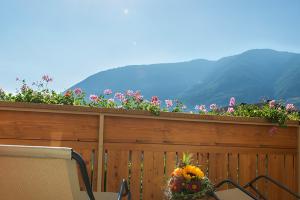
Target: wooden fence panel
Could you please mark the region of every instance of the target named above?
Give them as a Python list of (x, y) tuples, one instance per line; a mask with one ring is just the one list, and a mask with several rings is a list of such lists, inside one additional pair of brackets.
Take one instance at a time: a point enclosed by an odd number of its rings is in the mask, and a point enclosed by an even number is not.
[(257, 168), (256, 154), (240, 154), (239, 157), (239, 184), (244, 185), (256, 177), (256, 166)]
[(131, 158), (131, 165), (130, 182), (130, 190), (132, 194), (132, 199), (135, 200), (135, 199), (138, 200), (141, 198), (141, 178), (142, 156), (142, 152), (140, 151), (132, 151)]
[[(290, 154), (286, 154), (285, 157), (285, 162), (283, 174), (284, 179), (283, 183), (294, 192), (297, 192), (297, 188), (295, 183), (296, 183), (297, 176), (295, 172), (296, 172), (296, 165), (293, 163), (295, 163), (295, 159), (294, 159), (297, 155)], [(285, 199), (290, 200), (294, 200), (296, 199), (289, 194), (285, 194), (287, 195), (285, 198)]]
[[(283, 183), (284, 177), (286, 176), (284, 168), (284, 155), (282, 154), (270, 154), (269, 157), (268, 170), (268, 174), (270, 177)], [(269, 183), (268, 192), (269, 199), (279, 200), (284, 199), (288, 195), (280, 189), (278, 187), (271, 183)]]
[(128, 179), (129, 167), (129, 151), (120, 151), (108, 150), (107, 153), (107, 180), (106, 191), (109, 192), (117, 192), (119, 189), (122, 179)]
[[(229, 153), (228, 156), (228, 178), (235, 182), (236, 183), (238, 183), (238, 156), (240, 156), (236, 153)], [(232, 188), (232, 186), (229, 186), (229, 188)]]
[(172, 172), (176, 166), (176, 161), (177, 157), (176, 152), (167, 152), (166, 155), (166, 174), (167, 178), (168, 176), (170, 177)]
[[(209, 156), (209, 163), (208, 176), (211, 181), (215, 184), (216, 184), (223, 180), (227, 178), (228, 170), (228, 158), (227, 153), (210, 153)], [(223, 187), (221, 189), (227, 188), (227, 186)]]
[(33, 112), (15, 111), (6, 111), (0, 110), (0, 138), (23, 139), (47, 140), (70, 141), (98, 141), (99, 117), (95, 115), (84, 115), (60, 113)]
[(206, 175), (207, 176), (208, 176), (209, 166), (209, 154), (207, 153), (199, 152), (198, 155), (199, 155), (198, 159), (199, 161), (200, 167), (202, 170)]
[(143, 188), (143, 199), (150, 199), (148, 200), (155, 199), (163, 199), (164, 181), (164, 158), (162, 152), (153, 152), (145, 151), (144, 153), (144, 157)]
[[(268, 155), (266, 154), (258, 154), (257, 167), (257, 175), (268, 175)], [(260, 191), (263, 196), (268, 197), (268, 183), (267, 181), (263, 179), (258, 181), (256, 186), (257, 186), (258, 191)]]
[[(132, 192), (133, 200), (163, 199), (164, 179), (168, 178), (184, 152), (194, 153), (193, 158), (196, 163), (201, 165), (202, 170), (211, 178), (212, 182), (216, 183), (226, 178), (230, 178), (236, 182), (243, 184), (249, 181), (257, 175), (266, 174), (286, 184), (296, 192), (298, 185), (297, 177), (298, 173), (297, 155), (298, 141), (298, 125), (294, 124), (285, 128), (278, 128), (276, 134), (270, 136), (269, 131), (273, 125), (257, 119), (241, 119), (230, 117), (218, 117), (208, 116), (203, 118), (193, 115), (166, 113), (162, 113), (162, 117), (156, 117), (145, 114), (134, 115), (135, 112), (123, 111), (96, 110), (73, 107), (53, 106), (49, 108), (37, 105), (37, 111), (32, 104), (27, 108), (22, 108), (6, 105), (2, 110), (0, 102), (0, 143), (7, 144), (17, 144), (45, 146), (65, 146), (73, 148), (82, 154), (87, 165), (89, 174), (95, 190), (98, 176), (102, 175), (102, 190), (116, 192), (123, 177), (130, 181), (130, 188)], [(254, 185), (271, 199), (290, 199), (284, 193), (265, 181)], [(98, 152), (103, 146), (104, 150), (102, 172), (98, 170)], [(98, 137), (103, 133), (103, 145)], [(103, 118), (100, 123), (100, 113)]]

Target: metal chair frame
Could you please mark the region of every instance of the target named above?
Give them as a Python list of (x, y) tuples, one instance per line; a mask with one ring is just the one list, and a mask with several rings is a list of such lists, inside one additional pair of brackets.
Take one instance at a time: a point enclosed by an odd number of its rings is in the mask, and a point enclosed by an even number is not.
[[(285, 185), (279, 182), (268, 176), (264, 175), (260, 175), (255, 178), (248, 183), (243, 186), (240, 185), (236, 183), (229, 179), (226, 179), (215, 185), (214, 188), (215, 190), (225, 184), (230, 184), (241, 191), (254, 200), (268, 200), (260, 191), (255, 188), (253, 184), (259, 180), (261, 179), (265, 179), (275, 185), (281, 189), (285, 191), (294, 197), (298, 199), (300, 199), (300, 195), (292, 191)], [(222, 199), (218, 198), (214, 191), (213, 191), (207, 194), (217, 200), (221, 200)], [(256, 195), (253, 194), (246, 190), (248, 187), (252, 189), (256, 194)]]

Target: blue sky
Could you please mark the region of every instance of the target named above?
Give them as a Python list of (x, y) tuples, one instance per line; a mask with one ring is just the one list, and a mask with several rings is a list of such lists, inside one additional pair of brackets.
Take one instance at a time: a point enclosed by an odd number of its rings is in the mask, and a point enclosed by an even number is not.
[(0, 0), (0, 87), (13, 92), (16, 87), (15, 77), (25, 78), (29, 81), (37, 80), (43, 74), (50, 74), (54, 79), (53, 88), (61, 91), (92, 74), (113, 67), (134, 64), (144, 64), (164, 62), (174, 62), (194, 59), (198, 58), (217, 59), (221, 57), (239, 53), (246, 50), (256, 48), (270, 48), (283, 51), (300, 52), (300, 0), (294, 0), (42, 0)]

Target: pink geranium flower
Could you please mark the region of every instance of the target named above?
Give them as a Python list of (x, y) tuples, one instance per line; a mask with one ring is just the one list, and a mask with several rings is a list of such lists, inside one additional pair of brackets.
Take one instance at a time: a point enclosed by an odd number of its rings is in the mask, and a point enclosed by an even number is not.
[(173, 101), (171, 100), (165, 100), (165, 105), (166, 103), (167, 108), (169, 108), (173, 106)]
[(131, 90), (127, 90), (126, 93), (127, 96), (134, 96), (135, 94), (135, 92)]
[(160, 105), (160, 101), (157, 96), (152, 96), (151, 100), (151, 104), (156, 106)]
[(269, 106), (270, 108), (274, 108), (276, 104), (275, 100), (271, 100), (270, 102), (269, 100)]
[(289, 111), (287, 112), (291, 111), (295, 111), (296, 109), (294, 105), (295, 104), (287, 104), (286, 107), (286, 111)]
[(236, 102), (234, 97), (231, 97), (230, 99), (229, 106), (233, 107), (233, 105), (234, 107)]
[(104, 95), (108, 95), (112, 94), (112, 90), (110, 89), (105, 89), (103, 92)]
[(83, 91), (82, 90), (81, 88), (76, 88), (75, 87), (74, 92), (77, 96), (81, 95)]
[(134, 93), (134, 97), (136, 101), (141, 102), (143, 100), (143, 96), (141, 95), (140, 91), (137, 91)]
[(234, 112), (234, 108), (230, 107), (229, 107), (227, 111), (229, 113), (233, 113)]
[(90, 94), (90, 100), (95, 103), (99, 100), (99, 97), (96, 95), (92, 94), (91, 96)]
[(201, 112), (207, 112), (206, 107), (205, 105), (196, 105), (195, 108), (195, 110), (199, 110)]
[(53, 79), (48, 75), (43, 75), (42, 78), (42, 80), (48, 83), (49, 82), (53, 81)]
[(115, 92), (114, 98), (115, 98), (121, 101), (124, 101), (125, 97), (122, 93), (118, 92), (116, 94)]

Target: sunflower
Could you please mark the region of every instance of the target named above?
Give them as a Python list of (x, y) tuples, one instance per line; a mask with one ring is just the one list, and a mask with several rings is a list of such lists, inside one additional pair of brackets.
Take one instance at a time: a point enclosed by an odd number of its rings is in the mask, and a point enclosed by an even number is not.
[(183, 175), (185, 179), (189, 180), (197, 178), (198, 179), (202, 179), (204, 176), (204, 174), (201, 169), (195, 166), (190, 165), (186, 165), (183, 169), (182, 171), (182, 175)]

